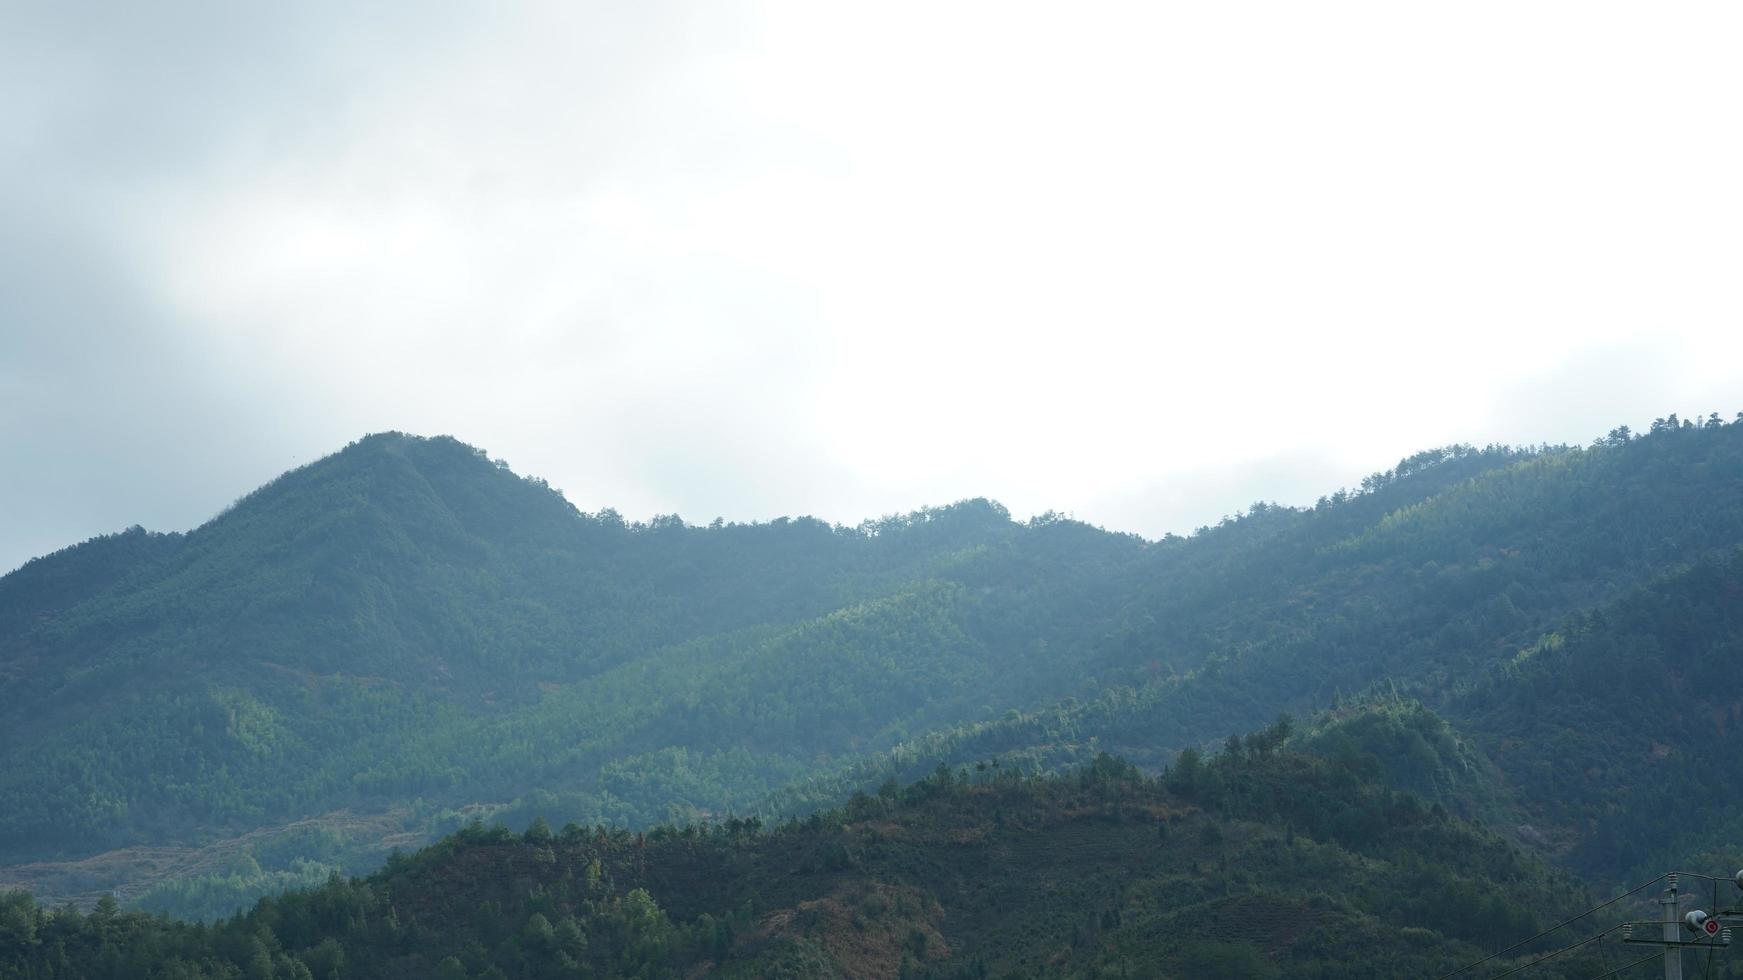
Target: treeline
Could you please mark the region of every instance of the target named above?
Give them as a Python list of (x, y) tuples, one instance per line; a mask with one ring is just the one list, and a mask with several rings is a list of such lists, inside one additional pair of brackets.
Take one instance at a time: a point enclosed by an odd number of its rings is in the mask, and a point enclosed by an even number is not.
[[(723, 976), (1087, 977), (1092, 976), (1392, 976), (1440, 972), (1537, 931), (1539, 924), (1590, 901), (1573, 882), (1419, 796), (1380, 785), (1347, 763), (1292, 751), (1286, 720), (1207, 757), (1189, 752), (1158, 779), (1105, 754), (1065, 777), (1025, 777), (991, 760), (856, 796), (844, 806), (772, 826), (753, 819), (630, 830), (570, 825), (554, 833), (542, 819), (520, 834), (475, 823), (416, 855), (392, 858), (379, 873), (261, 900), (251, 911), (213, 926), (183, 924), (102, 904), (90, 914), (40, 908), (18, 893), (0, 899), (0, 978), (87, 977), (175, 978), (516, 977), (683, 977), (708, 968)], [(1598, 964), (1588, 956), (1542, 974), (1574, 977)]]

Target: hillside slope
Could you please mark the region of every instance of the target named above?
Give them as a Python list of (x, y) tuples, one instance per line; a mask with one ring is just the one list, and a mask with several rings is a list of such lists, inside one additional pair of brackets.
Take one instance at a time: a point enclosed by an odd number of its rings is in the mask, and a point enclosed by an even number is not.
[[(1100, 576), (1142, 553), (1142, 542), (1062, 522), (1020, 526), (987, 502), (969, 502), (851, 531), (804, 520), (754, 526), (688, 527), (674, 520), (630, 527), (610, 514), (582, 515), (538, 482), (519, 479), (458, 442), (378, 436), (270, 484), (200, 530), (174, 538), (121, 574), (91, 559), (115, 547), (103, 540), (31, 563), (5, 580), (13, 629), (0, 638), (0, 697), (13, 707), (0, 721), (7, 747), (0, 790), (0, 855), (33, 855), (238, 829), (351, 804), (393, 805), (420, 795), (457, 803), (554, 785), (599, 787), (602, 764), (680, 745), (700, 751), (701, 778), (755, 786), (787, 776), (817, 753), (847, 751), (901, 725), (926, 726), (1048, 690), (1062, 664), (1033, 658), (1024, 670), (1007, 670), (1011, 636), (1074, 643), (1101, 614)], [(706, 786), (687, 797), (662, 794), (599, 804), (615, 818), (660, 819), (669, 804), (724, 804), (732, 788)], [(66, 598), (33, 582), (74, 581)], [(996, 588), (983, 580), (990, 565), (1003, 577)]]
[[(724, 977), (1389, 977), (1430, 974), (1464, 964), (1588, 902), (1577, 887), (1494, 837), (1406, 794), (1378, 786), (1336, 763), (1275, 748), (1282, 733), (1268, 730), (1249, 740), (1250, 748), (1149, 779), (1108, 756), (1063, 779), (948, 771), (768, 831), (741, 821), (645, 833), (572, 826), (554, 835), (540, 823), (521, 836), (474, 826), (367, 879), (286, 895), (210, 932), (101, 909), (90, 917), (45, 913), (14, 897), (3, 918), (18, 941), (0, 952), (0, 977), (97, 972), (125, 961), (132, 976), (394, 977), (681, 977), (707, 972)], [(1538, 975), (1580, 977), (1600, 972), (1600, 951), (1589, 950)]]
[[(1505, 830), (1516, 841), (1606, 886), (1641, 880), (1667, 868), (1743, 865), (1743, 764), (1734, 748), (1743, 707), (1743, 551), (1734, 548), (1668, 573), (1609, 602), (1576, 614), (1468, 679), (1450, 687), (1433, 674), (1391, 677), (1313, 717), (1303, 744), (1390, 784)], [(1164, 764), (1178, 681), (1135, 689), (1115, 688), (1098, 697), (939, 733), (785, 789), (766, 805), (772, 811), (794, 810), (936, 764), (997, 757), (1007, 765), (1041, 772), (1080, 762), (1105, 749)]]

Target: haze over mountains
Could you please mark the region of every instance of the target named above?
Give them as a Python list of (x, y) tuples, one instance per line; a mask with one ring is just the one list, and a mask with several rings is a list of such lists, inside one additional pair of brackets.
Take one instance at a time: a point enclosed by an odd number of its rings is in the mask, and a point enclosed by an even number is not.
[[(1209, 953), (1178, 944), (1189, 918), (1236, 906), (1374, 932), (1409, 892), (1375, 884), (1371, 861), (1468, 887), (1471, 915), (1410, 925), (1434, 934), (1392, 963), (1411, 970), (1501, 944), (1538, 914), (1520, 895), (1500, 896), (1523, 879), (1543, 906), (1573, 908), (1576, 873), (1599, 892), (1677, 864), (1743, 867), (1743, 765), (1729, 747), (1743, 723), (1743, 421), (1661, 419), (1648, 434), (1615, 433), (1590, 447), (1453, 447), (1422, 452), (1310, 508), (1262, 505), (1189, 537), (1147, 541), (1051, 515), (1015, 522), (985, 499), (840, 528), (809, 519), (699, 527), (668, 518), (630, 525), (611, 512), (581, 513), (537, 480), (449, 438), (373, 435), (253, 492), (211, 522), (185, 535), (136, 528), (47, 555), (0, 579), (0, 883), (26, 884), (50, 901), (119, 888), (146, 907), (204, 916), (228, 913), (258, 893), (368, 868), (473, 817), (642, 828), (732, 817), (737, 830), (663, 837), (643, 854), (608, 834), (518, 842), (478, 829), (411, 864), (395, 863), (355, 901), (425, 908), (478, 900), (443, 864), (554, 859), (517, 873), (551, 886), (549, 903), (498, 896), (504, 929), (518, 933), (536, 911), (548, 928), (561, 919), (615, 956), (653, 928), (611, 920), (636, 888), (663, 908), (665, 965), (706, 962), (761, 976), (784, 956), (852, 976), (860, 955), (878, 971), (1185, 971), (1199, 954), (1247, 963), (1259, 975), (1349, 975), (1347, 940), (1227, 936)], [(1075, 903), (1018, 888), (1009, 902), (1048, 925), (1020, 930), (976, 917), (952, 845), (1012, 854), (1063, 835), (1099, 858), (1044, 874), (1100, 897)], [(405, 935), (309, 933), (267, 957), (299, 962), (331, 938), (378, 972), (422, 976), (451, 953), (468, 976), (511, 969), (500, 936), (422, 960)], [(1299, 884), (1255, 891), (1241, 883), (1262, 864), (1315, 846), (1327, 880), (1350, 881), (1354, 905), (1318, 904), (1304, 869)], [(1166, 839), (1157, 864), (1108, 878), (1113, 853)], [(514, 955), (581, 966), (579, 946), (517, 939)], [(737, 819), (756, 815), (765, 825), (821, 811), (777, 843)], [(812, 884), (766, 882), (784, 860)], [(768, 917), (807, 907), (816, 931)], [(1100, 775), (1030, 783), (1017, 777), (1074, 770)], [(1375, 813), (1412, 814), (1375, 837)], [(597, 857), (613, 885), (586, 880)]]

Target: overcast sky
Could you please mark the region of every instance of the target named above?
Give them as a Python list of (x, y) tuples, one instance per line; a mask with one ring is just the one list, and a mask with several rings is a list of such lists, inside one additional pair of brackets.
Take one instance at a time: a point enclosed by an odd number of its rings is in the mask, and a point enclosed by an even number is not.
[(1664, 414), (1743, 410), (1743, 7), (1733, 3), (967, 3), (99, 4), (0, 2), (0, 569), (124, 525), (187, 530), (275, 474), (379, 429), (452, 434), (557, 485), (582, 509), (748, 520), (803, 513), (843, 522), (984, 494), (1023, 516), (1050, 508), (1147, 536), (1189, 531), (1259, 499), (1302, 504), (1419, 449), (1455, 441), (1580, 442)]

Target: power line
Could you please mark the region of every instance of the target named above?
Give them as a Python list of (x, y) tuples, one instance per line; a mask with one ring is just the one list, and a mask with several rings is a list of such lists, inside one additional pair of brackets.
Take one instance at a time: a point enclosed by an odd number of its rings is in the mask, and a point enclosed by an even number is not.
[(1654, 959), (1660, 958), (1661, 954), (1657, 953), (1653, 953), (1624, 965), (1625, 966), (1590, 979), (1593, 980), (1605, 980), (1608, 978), (1613, 977), (1635, 966), (1640, 965)]
[(1621, 927), (1616, 926), (1605, 930), (1577, 943), (1561, 948), (1540, 956), (1524, 964), (1490, 978), (1490, 980), (1497, 980), (1521, 972), (1547, 960), (1602, 939)]
[(1482, 958), (1457, 970), (1442, 975), (1435, 980), (1446, 980), (1546, 936), (1578, 920), (1617, 903), (1665, 879), (1669, 874), (1661, 875), (1599, 905), (1550, 927), (1535, 935)]
[(1727, 881), (1734, 881), (1734, 878), (1718, 876), (1713, 876), (1704, 874), (1689, 872), (1673, 872), (1671, 873), (1683, 878), (1695, 878), (1705, 880), (1712, 882)]

